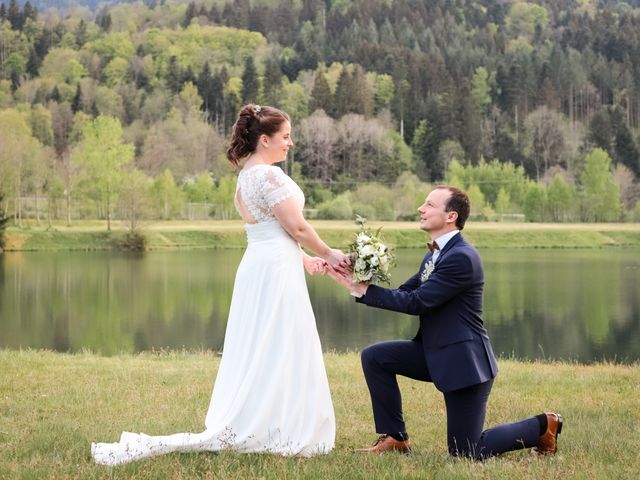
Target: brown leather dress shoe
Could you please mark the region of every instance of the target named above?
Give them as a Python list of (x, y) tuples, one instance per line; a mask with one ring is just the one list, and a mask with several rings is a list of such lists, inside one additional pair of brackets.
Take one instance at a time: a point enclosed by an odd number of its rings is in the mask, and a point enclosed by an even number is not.
[(547, 428), (544, 434), (540, 436), (538, 446), (532, 450), (536, 453), (545, 455), (548, 454), (555, 454), (557, 451), (557, 437), (561, 432), (563, 424), (563, 419), (561, 415), (551, 412), (545, 412), (547, 420)]
[(355, 452), (359, 453), (374, 454), (382, 454), (386, 452), (393, 451), (405, 454), (411, 453), (410, 440), (399, 441), (386, 434), (382, 434), (375, 442), (371, 448), (356, 449)]

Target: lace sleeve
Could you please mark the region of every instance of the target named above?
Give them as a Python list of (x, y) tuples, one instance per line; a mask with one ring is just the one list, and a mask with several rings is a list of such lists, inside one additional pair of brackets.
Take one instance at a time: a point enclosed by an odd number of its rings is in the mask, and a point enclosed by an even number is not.
[(279, 167), (271, 167), (264, 178), (263, 189), (264, 198), (269, 208), (272, 208), (282, 201), (294, 196), (295, 192), (286, 174)]

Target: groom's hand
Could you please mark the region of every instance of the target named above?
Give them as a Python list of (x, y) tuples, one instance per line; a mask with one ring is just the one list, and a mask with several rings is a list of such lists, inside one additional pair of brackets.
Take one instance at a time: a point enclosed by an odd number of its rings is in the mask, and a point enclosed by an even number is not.
[(359, 297), (363, 296), (366, 292), (368, 285), (365, 283), (354, 283), (352, 279), (352, 274), (349, 272), (346, 273), (340, 272), (328, 266), (327, 270), (327, 274), (332, 278), (339, 284), (350, 291), (353, 296)]

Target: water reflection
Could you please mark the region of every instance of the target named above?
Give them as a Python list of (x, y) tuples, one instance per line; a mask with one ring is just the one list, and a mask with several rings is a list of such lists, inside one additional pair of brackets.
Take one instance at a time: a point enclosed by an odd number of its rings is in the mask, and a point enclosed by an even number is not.
[[(61, 351), (76, 351), (86, 348), (106, 355), (162, 348), (200, 348), (221, 349), (235, 272), (242, 250), (219, 250), (215, 251), (151, 252), (144, 255), (101, 253), (13, 253), (0, 255), (0, 348), (46, 348)], [(586, 362), (605, 359), (626, 362), (640, 360), (640, 251), (636, 249), (573, 250), (490, 250), (481, 251), (486, 272), (485, 320), (497, 354), (522, 358), (562, 358)], [(413, 337), (418, 321), (413, 317), (357, 305), (349, 295), (325, 278), (311, 278), (309, 289), (324, 350), (358, 350), (370, 343), (384, 339)], [(400, 250), (393, 280), (396, 285), (414, 273), (422, 256), (419, 250)]]

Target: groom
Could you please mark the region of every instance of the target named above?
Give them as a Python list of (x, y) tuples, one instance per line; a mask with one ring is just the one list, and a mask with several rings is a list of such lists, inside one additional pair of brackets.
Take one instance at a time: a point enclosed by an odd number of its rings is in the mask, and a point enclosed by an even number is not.
[(370, 306), (420, 316), (420, 327), (414, 339), (381, 342), (367, 347), (362, 353), (362, 366), (371, 397), (376, 430), (381, 435), (371, 447), (357, 451), (370, 454), (379, 454), (389, 451), (410, 452), (410, 443), (402, 413), (401, 396), (396, 377), (400, 375), (425, 382), (431, 382), (443, 393), (447, 412), (447, 438), (449, 454), (481, 460), (504, 452), (531, 447), (539, 454), (554, 454), (557, 449), (557, 436), (562, 430), (563, 418), (555, 413), (544, 413), (518, 422), (500, 425), (483, 431), (487, 402), (498, 368), (482, 318), (484, 277), (482, 264), (478, 252), (460, 233), (469, 214), (470, 206), (466, 193), (454, 187), (438, 186), (428, 196), (424, 204), (419, 207), (421, 229), (430, 234), (432, 241), (417, 273), (397, 289), (389, 289), (363, 283), (352, 284), (350, 275), (330, 274), (341, 284), (350, 290), (358, 302)]

